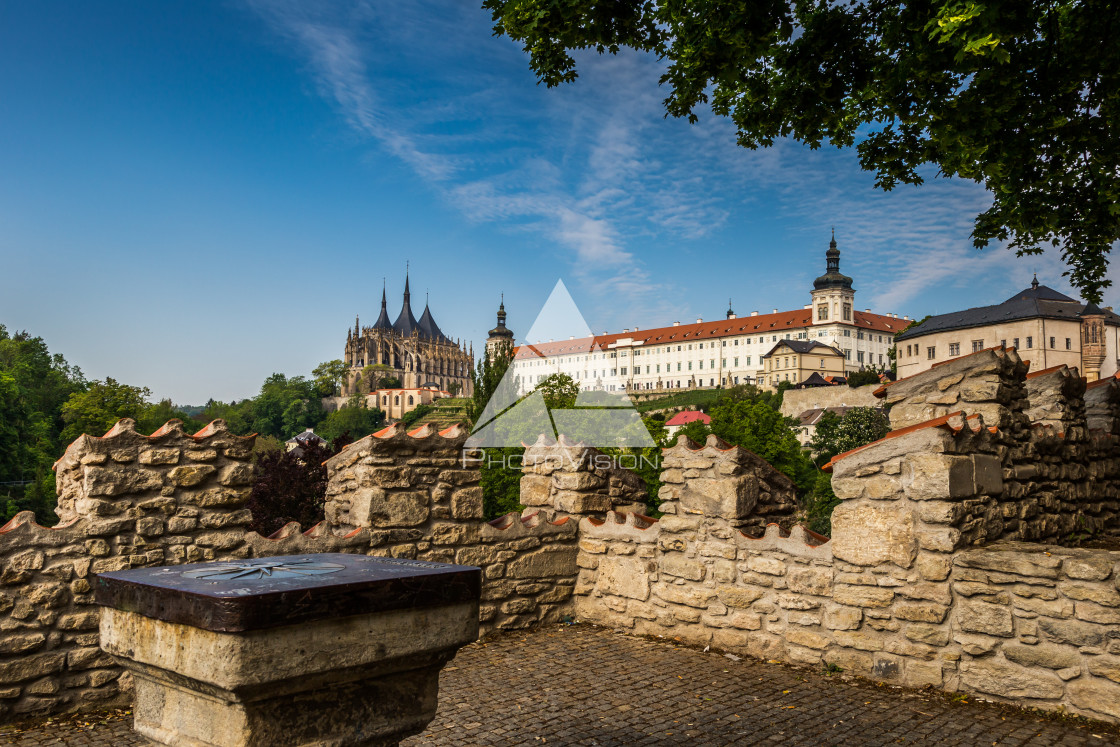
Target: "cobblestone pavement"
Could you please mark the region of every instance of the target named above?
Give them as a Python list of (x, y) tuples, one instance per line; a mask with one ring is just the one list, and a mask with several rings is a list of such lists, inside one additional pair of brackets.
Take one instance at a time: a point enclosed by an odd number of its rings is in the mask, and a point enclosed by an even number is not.
[[(590, 626), (552, 626), (525, 633), (506, 634), (464, 648), (442, 674), (438, 716), (424, 733), (403, 742), (406, 747), (433, 745), (517, 746), (526, 745), (829, 745), (1120, 745), (1120, 728), (1080, 720), (1045, 717), (993, 704), (955, 702), (947, 696), (893, 688), (745, 658), (737, 661), (718, 654), (618, 634)], [(128, 712), (116, 711), (0, 728), (0, 744), (114, 747), (147, 743), (131, 732)]]

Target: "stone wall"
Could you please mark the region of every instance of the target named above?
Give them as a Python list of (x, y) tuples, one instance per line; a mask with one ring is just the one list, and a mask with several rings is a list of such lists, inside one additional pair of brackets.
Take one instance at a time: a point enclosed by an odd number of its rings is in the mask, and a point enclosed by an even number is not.
[(765, 658), (836, 667), (885, 682), (983, 693), (994, 698), (1120, 720), (1120, 553), (1022, 544), (1019, 540), (1116, 529), (1120, 473), (1120, 383), (1086, 386), (1072, 369), (1060, 367), (1031, 375), (1013, 350), (978, 352), (877, 390), (889, 402), (894, 430), (882, 440), (835, 458), (829, 466), (838, 498), (831, 541), (793, 524), (796, 500), (791, 482), (754, 454), (712, 438), (702, 447), (682, 439), (663, 453), (661, 520), (621, 511), (645, 490), (639, 480), (596, 461), (596, 451), (564, 441), (529, 447), (523, 489), (526, 512), (483, 522), (478, 461), (464, 450), (466, 430), (388, 427), (355, 443), (330, 460), (326, 520), (308, 530), (291, 523), (268, 539), (245, 531), (251, 439), (233, 437), (219, 421), (190, 436), (174, 422), (146, 437), (124, 420), (102, 438), (81, 437), (58, 463), (61, 524), (46, 530), (22, 513), (0, 531), (0, 717), (118, 702), (130, 684), (97, 648), (97, 612), (89, 595), (91, 573), (134, 566), (316, 552), (353, 552), (477, 565), (483, 569), (482, 630), (519, 628), (571, 615), (641, 634), (655, 634)]
[(93, 605), (90, 581), (93, 574), (135, 567), (252, 556), (245, 529), (251, 517), (244, 508), (252, 469), (248, 462), (254, 438), (233, 436), (219, 420), (193, 435), (186, 434), (175, 420), (148, 437), (136, 432), (133, 420), (122, 420), (101, 438), (82, 435), (56, 464), (61, 523), (51, 530), (35, 524), (32, 512), (21, 512), (0, 530), (0, 717), (118, 702), (129, 685), (114, 662), (98, 648), (98, 609)]
[(291, 523), (269, 538), (247, 531), (252, 438), (232, 436), (219, 420), (192, 436), (175, 420), (148, 437), (136, 432), (133, 421), (122, 420), (102, 438), (83, 436), (72, 444), (57, 465), (61, 523), (51, 530), (37, 525), (29, 511), (18, 515), (0, 531), (0, 719), (31, 712), (52, 712), (127, 701), (130, 682), (98, 647), (98, 609), (93, 603), (89, 577), (103, 571), (208, 560), (228, 560), (317, 552), (349, 552), (475, 565), (483, 568), (482, 631), (512, 628), (559, 620), (568, 609), (576, 577), (577, 521), (542, 510), (531, 510), (490, 523), (483, 522), (478, 468), (461, 453), (467, 433), (456, 426), (437, 434), (425, 425), (408, 433), (396, 425), (358, 441), (327, 462), (329, 478), (325, 521), (308, 529)]
[(960, 647), (959, 688), (1009, 702), (1052, 708), (1057, 707), (1096, 718), (1120, 720), (1120, 553), (1005, 542), (955, 555), (951, 577), (954, 604), (952, 642)]

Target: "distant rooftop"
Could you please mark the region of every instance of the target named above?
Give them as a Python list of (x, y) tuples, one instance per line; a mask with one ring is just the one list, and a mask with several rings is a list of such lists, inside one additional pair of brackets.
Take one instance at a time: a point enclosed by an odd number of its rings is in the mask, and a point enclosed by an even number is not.
[[(1042, 284), (1035, 279), (1030, 286), (1000, 304), (972, 308), (931, 317), (922, 323), (900, 334), (897, 339), (903, 341), (932, 333), (986, 326), (1023, 319), (1038, 318), (1077, 320), (1086, 308), (1084, 304)], [(1120, 326), (1120, 316), (1110, 311), (1102, 311), (1107, 325)]]

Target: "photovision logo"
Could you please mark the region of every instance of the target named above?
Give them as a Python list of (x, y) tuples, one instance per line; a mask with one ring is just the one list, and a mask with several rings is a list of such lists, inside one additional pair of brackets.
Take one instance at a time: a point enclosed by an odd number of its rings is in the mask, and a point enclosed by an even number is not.
[[(655, 445), (626, 391), (624, 372), (631, 367), (608, 346), (597, 347), (592, 333), (563, 283), (559, 280), (519, 348), (518, 353), (486, 405), (465, 445), (469, 448), (518, 447), (535, 443), (542, 434), (557, 441), (561, 435), (571, 442), (596, 447), (651, 447)], [(573, 407), (549, 409), (540, 385), (549, 375), (567, 372), (581, 387)]]

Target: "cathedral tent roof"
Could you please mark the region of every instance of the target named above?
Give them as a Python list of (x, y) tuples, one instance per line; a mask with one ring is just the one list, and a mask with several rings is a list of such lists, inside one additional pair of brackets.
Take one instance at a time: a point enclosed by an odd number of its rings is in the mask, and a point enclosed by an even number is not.
[(397, 319), (392, 326), (393, 330), (402, 336), (406, 337), (411, 335), (413, 331), (418, 329), (418, 323), (413, 314), (410, 304), (409, 280), (406, 274), (406, 279), (402, 309)]
[(374, 326), (374, 329), (389, 330), (393, 328), (393, 326), (389, 319), (387, 312), (387, 304), (385, 290), (383, 287), (383, 297), (382, 297), (380, 314)]
[(417, 325), (419, 329), (421, 338), (422, 337), (440, 341), (447, 339), (435, 322), (433, 317), (427, 304), (426, 303), (424, 311)]

